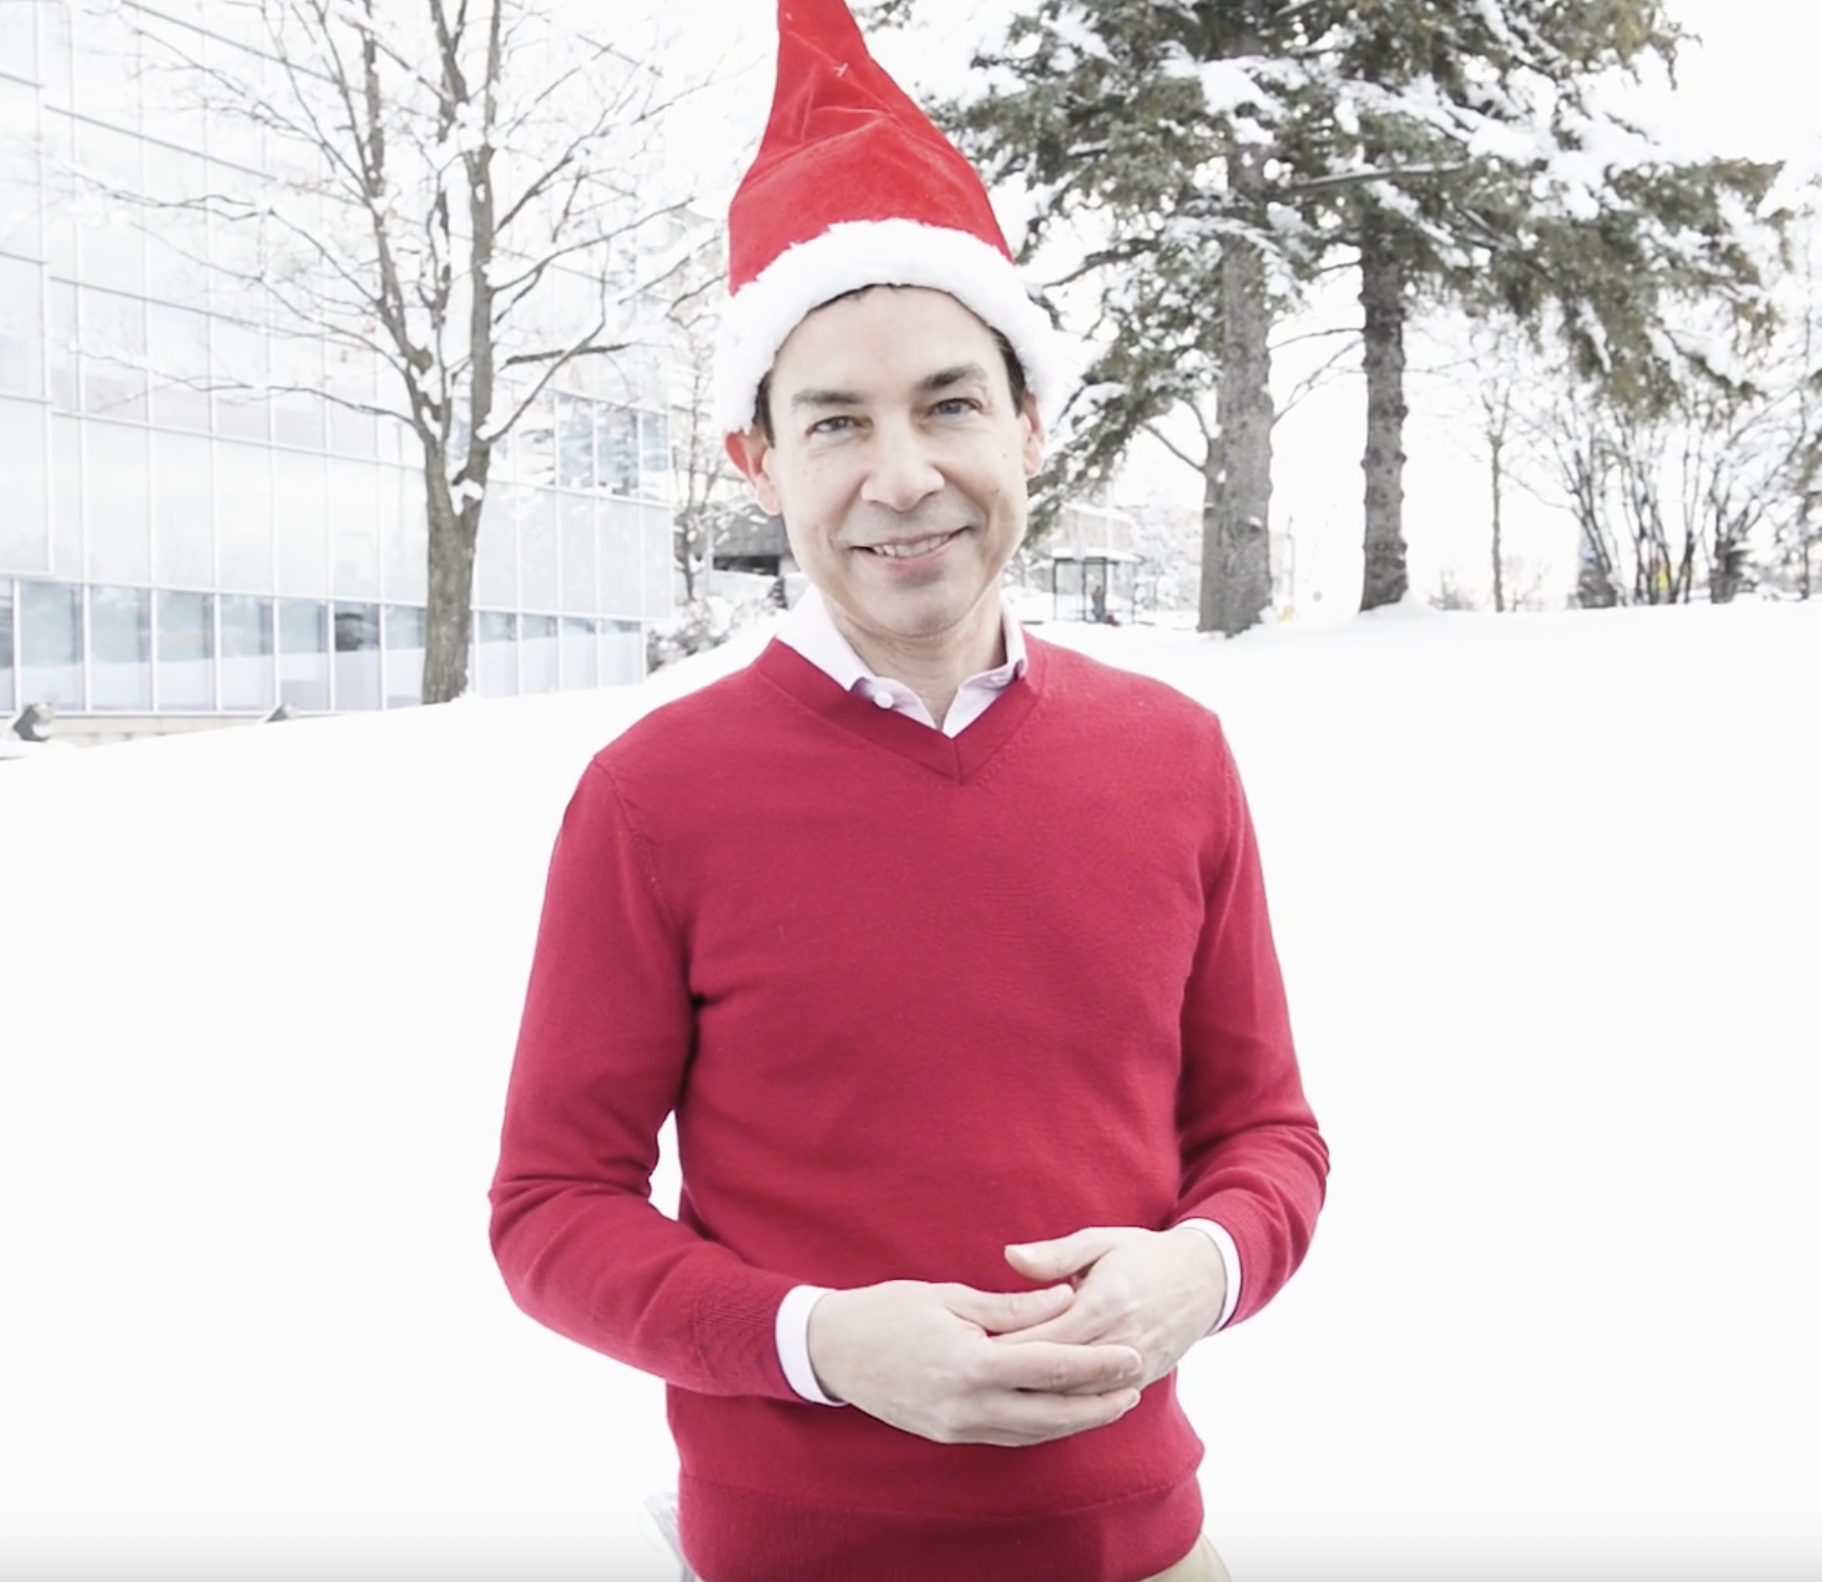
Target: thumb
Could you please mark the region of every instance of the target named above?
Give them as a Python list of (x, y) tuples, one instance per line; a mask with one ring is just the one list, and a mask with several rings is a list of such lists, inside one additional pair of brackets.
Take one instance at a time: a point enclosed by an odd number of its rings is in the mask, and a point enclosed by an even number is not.
[(1074, 1290), (1066, 1284), (1050, 1286), (1044, 1289), (1002, 1293), (988, 1292), (964, 1286), (951, 1288), (950, 1309), (958, 1316), (993, 1335), (1012, 1333), (1051, 1320), (1069, 1308), (1074, 1299)]
[(1041, 1281), (1064, 1280), (1083, 1272), (1112, 1249), (1113, 1236), (1102, 1228), (1086, 1228), (1057, 1239), (1007, 1246), (1005, 1252), (1008, 1262), (1026, 1278)]

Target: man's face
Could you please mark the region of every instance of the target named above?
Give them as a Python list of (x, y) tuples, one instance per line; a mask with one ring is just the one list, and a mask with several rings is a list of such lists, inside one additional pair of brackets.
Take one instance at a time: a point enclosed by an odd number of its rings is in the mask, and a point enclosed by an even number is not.
[(983, 323), (948, 294), (919, 288), (875, 288), (828, 304), (805, 317), (779, 349), (769, 382), (773, 439), (756, 430), (731, 438), (729, 447), (766, 511), (782, 514), (795, 558), (856, 648), (976, 651), (997, 641), (1000, 574), (1026, 531), (1028, 481), (1040, 465), (1042, 433), (1032, 400), (1014, 406), (1000, 346)]

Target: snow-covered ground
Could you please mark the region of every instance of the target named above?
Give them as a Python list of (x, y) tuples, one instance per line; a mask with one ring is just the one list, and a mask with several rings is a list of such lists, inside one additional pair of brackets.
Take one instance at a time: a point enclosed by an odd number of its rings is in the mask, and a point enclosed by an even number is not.
[[(1335, 1150), (1330, 1206), (1305, 1271), (1262, 1317), (1193, 1354), (1182, 1384), (1206, 1439), (1210, 1530), (1241, 1582), (1499, 1582), (1506, 1578), (1812, 1579), (1822, 1574), (1817, 1135), (1822, 1106), (1822, 608), (1762, 606), (1508, 618), (1392, 614), (1223, 642), (1143, 629), (1043, 629), (1204, 697), (1227, 719), (1255, 803), (1310, 1091)], [(655, 700), (752, 652), (753, 637), (641, 689), (258, 728), (0, 765), (0, 1188), (6, 1207), (5, 1301), (0, 1301), (0, 1575), (33, 1581), (316, 1582), (320, 1578), (639, 1582), (671, 1575), (635, 1510), (672, 1470), (659, 1386), (544, 1333), (509, 1306), (485, 1248), (485, 1188), (550, 836), (587, 753)]]

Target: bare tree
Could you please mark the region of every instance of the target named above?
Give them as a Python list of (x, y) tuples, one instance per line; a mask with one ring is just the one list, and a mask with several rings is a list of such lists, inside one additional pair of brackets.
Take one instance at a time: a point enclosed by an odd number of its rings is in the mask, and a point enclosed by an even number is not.
[(189, 191), (115, 194), (137, 205), (146, 224), (181, 239), (185, 220), (241, 239), (226, 263), (218, 239), (208, 261), (254, 322), (265, 322), (275, 337), (380, 364), (381, 380), (368, 389), (288, 379), (279, 367), (235, 375), (252, 394), (276, 397), (304, 388), (346, 408), (403, 422), (421, 458), (428, 550), (424, 702), (447, 701), (466, 690), (475, 552), (497, 448), (516, 427), (549, 408), (552, 386), (569, 370), (663, 340), (663, 287), (703, 240), (684, 220), (686, 195), (666, 192), (659, 137), (666, 112), (687, 94), (626, 40), (626, 22), (568, 24), (563, 6), (496, 0), (210, 0), (210, 24), (240, 46), (225, 49), (155, 12), (127, 6), (145, 70), (174, 95), (195, 95), (216, 127), (240, 126), (262, 174)]
[(712, 319), (698, 307), (705, 293), (693, 293), (677, 312), (685, 360), (673, 417), (673, 469), (679, 488), (673, 535), (674, 557), (688, 604), (695, 605), (709, 592), (716, 546), (751, 502), (747, 487), (727, 456), (722, 432), (711, 416), (711, 391), (714, 364)]

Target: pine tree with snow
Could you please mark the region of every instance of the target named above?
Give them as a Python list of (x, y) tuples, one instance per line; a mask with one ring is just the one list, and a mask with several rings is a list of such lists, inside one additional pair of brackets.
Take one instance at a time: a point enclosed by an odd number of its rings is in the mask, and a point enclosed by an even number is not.
[(1679, 364), (1652, 331), (1665, 296), (1732, 291), (1753, 312), (1758, 254), (1741, 237), (1774, 172), (1745, 162), (1676, 165), (1597, 99), (1601, 81), (1673, 56), (1677, 35), (1654, 0), (1385, 0), (1363, 4), (1230, 0), (1158, 5), (1124, 0), (1046, 0), (1011, 24), (1004, 46), (981, 57), (983, 92), (946, 113), (991, 179), (1023, 188), (1032, 211), (1022, 249), (1060, 293), (1087, 291), (1099, 357), (1075, 412), (1080, 436), (1069, 463), (1078, 476), (1105, 475), (1141, 431), (1184, 409), (1201, 425), (1201, 454), (1177, 453), (1204, 475), (1203, 628), (1234, 632), (1253, 624), (1267, 604), (1272, 409), (1270, 330), (1307, 283), (1343, 261), (1359, 269), (1367, 398), (1362, 607), (1394, 602), (1407, 591), (1402, 511), (1404, 332), (1409, 315), (1431, 301), (1462, 300), (1564, 338), (1614, 392), (1632, 399), (1659, 390)]

